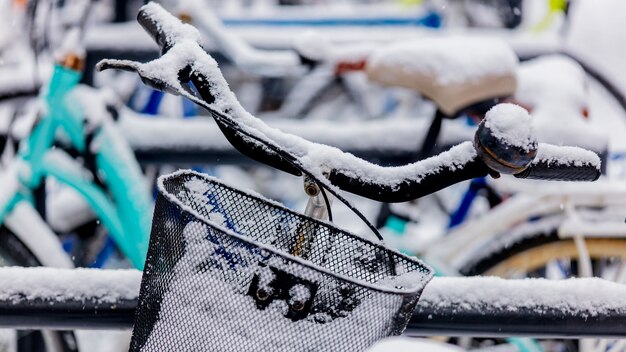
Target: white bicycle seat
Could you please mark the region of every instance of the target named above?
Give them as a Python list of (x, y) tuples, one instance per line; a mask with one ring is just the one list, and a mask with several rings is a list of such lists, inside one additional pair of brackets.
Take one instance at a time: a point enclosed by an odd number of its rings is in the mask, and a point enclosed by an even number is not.
[(515, 92), (517, 82), (516, 75), (518, 60), (515, 54), (508, 44), (500, 40), (488, 38), (464, 37), (435, 37), (405, 42), (399, 42), (378, 50), (367, 61), (366, 71), (370, 80), (385, 85), (409, 88), (414, 90), (434, 101), (445, 115), (453, 116), (463, 107), (491, 98), (510, 96)]

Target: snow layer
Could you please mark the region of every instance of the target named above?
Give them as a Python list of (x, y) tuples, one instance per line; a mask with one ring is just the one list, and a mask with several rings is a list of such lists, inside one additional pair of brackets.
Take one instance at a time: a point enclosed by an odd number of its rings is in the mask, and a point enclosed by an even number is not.
[(536, 148), (537, 142), (531, 118), (528, 112), (523, 108), (517, 105), (508, 103), (499, 104), (491, 108), (485, 115), (485, 127), (489, 128), (495, 137), (506, 144), (521, 148), (528, 151)]
[(138, 295), (141, 272), (134, 270), (110, 270), (88, 269), (62, 269), (39, 267), (35, 268), (5, 267), (0, 269), (0, 300), (15, 300), (28, 299), (26, 300), (40, 299), (53, 302), (62, 302), (66, 300), (94, 300), (104, 303), (114, 303), (122, 299), (127, 300), (137, 299)]
[(435, 77), (439, 85), (445, 85), (478, 80), (486, 76), (515, 75), (518, 63), (518, 59), (509, 45), (503, 41), (493, 38), (468, 37), (462, 36), (449, 36), (451, 37), (424, 38), (412, 41), (396, 43), (377, 51), (369, 58), (369, 62), (374, 65), (383, 65), (387, 67), (401, 67), (404, 72), (413, 72)]
[(96, 219), (96, 216), (93, 210), (87, 203), (85, 199), (74, 189), (67, 187), (60, 187), (46, 197), (46, 221), (54, 231), (68, 233), (79, 226), (84, 224), (88, 221)]
[(607, 133), (601, 130), (588, 119), (584, 116), (586, 112), (595, 113), (594, 108), (590, 110), (586, 76), (582, 67), (575, 61), (564, 55), (546, 55), (522, 64), (519, 71), (518, 87), (515, 97), (518, 101), (532, 109), (533, 122), (539, 141), (559, 145), (575, 146), (592, 149), (597, 152), (603, 152), (607, 149), (608, 139)]
[(622, 91), (626, 91), (626, 62), (624, 58), (626, 54), (626, 48), (620, 44), (626, 34), (626, 29), (623, 25), (626, 2), (619, 0), (604, 0), (601, 6), (594, 2), (581, 1), (572, 6), (570, 17), (571, 27), (566, 39), (567, 48), (588, 61), (597, 69), (611, 79)]
[(623, 297), (626, 293), (626, 285), (619, 284), (597, 278), (557, 280), (533, 279), (509, 280), (493, 277), (438, 277), (428, 284), (420, 300), (418, 307), (430, 306), (436, 309), (453, 309), (459, 313), (466, 311), (480, 311), (486, 309), (514, 312), (527, 309), (542, 314), (547, 311), (559, 311), (567, 315), (595, 316), (626, 311), (623, 301)]
[(324, 59), (328, 56), (332, 49), (332, 44), (323, 36), (317, 31), (309, 31), (305, 32), (294, 40), (294, 49), (302, 56), (309, 59), (319, 61)]
[(586, 90), (586, 76), (582, 67), (575, 61), (564, 55), (547, 55), (531, 60), (520, 65), (518, 80), (518, 87), (514, 97), (524, 104), (534, 108), (546, 104), (552, 104), (565, 105), (580, 111), (587, 106), (588, 102)]
[(540, 142), (536, 157), (530, 165), (542, 162), (551, 165), (581, 166), (590, 165), (599, 170), (601, 165), (601, 161), (597, 154), (581, 148), (576, 147), (556, 146)]

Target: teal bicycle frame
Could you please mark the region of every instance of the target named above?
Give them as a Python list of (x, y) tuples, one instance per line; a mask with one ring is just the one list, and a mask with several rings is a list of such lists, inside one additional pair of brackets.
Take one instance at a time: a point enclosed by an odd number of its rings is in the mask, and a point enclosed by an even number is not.
[[(28, 138), (22, 141), (17, 155), (19, 186), (12, 195), (3, 197), (4, 201), (0, 206), (0, 224), (19, 202), (27, 201), (34, 204), (33, 191), (42, 183), (45, 177), (52, 177), (77, 191), (86, 201), (122, 252), (137, 269), (143, 269), (148, 243), (152, 212), (152, 202), (140, 168), (130, 149), (111, 123), (104, 122), (96, 129), (92, 144), (87, 145), (85, 130), (86, 120), (79, 102), (70, 95), (81, 79), (81, 72), (57, 65), (43, 97), (46, 105), (46, 113), (37, 120)], [(55, 161), (51, 156), (52, 149), (56, 153), (63, 152), (53, 148), (55, 140), (61, 132), (69, 139), (71, 146), (80, 152), (91, 152), (95, 157), (95, 162), (99, 177), (106, 186), (106, 190), (84, 175)]]

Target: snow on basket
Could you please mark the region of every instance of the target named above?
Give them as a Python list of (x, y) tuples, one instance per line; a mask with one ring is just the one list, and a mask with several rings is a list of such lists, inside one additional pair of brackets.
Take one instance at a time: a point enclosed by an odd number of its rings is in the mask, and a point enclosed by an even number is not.
[(143, 276), (130, 351), (209, 350), (226, 351), (363, 351), (377, 340), (403, 331), (424, 287), (432, 276), (431, 270), (416, 260), (339, 229), (330, 224), (306, 217), (260, 196), (235, 189), (207, 176), (190, 171), (183, 171), (159, 178), (159, 194), (155, 209), (148, 256)]

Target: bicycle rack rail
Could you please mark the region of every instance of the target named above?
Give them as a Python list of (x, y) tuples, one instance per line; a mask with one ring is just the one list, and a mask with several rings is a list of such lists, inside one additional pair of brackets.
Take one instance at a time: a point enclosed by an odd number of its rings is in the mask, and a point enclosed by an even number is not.
[[(119, 126), (140, 163), (145, 165), (167, 163), (196, 165), (201, 164), (252, 164), (256, 162), (237, 151), (227, 140), (214, 122), (205, 116), (192, 119), (170, 119), (146, 118), (128, 111), (123, 111)], [(308, 140), (333, 146), (369, 161), (382, 165), (403, 165), (418, 160), (422, 137), (430, 125), (427, 119), (376, 120), (352, 122), (338, 124), (331, 121), (320, 121), (280, 119), (267, 120), (270, 125), (284, 131), (293, 133)], [(473, 130), (459, 125), (445, 122), (435, 152), (443, 151), (455, 145), (473, 138)]]
[[(482, 337), (525, 336), (543, 338), (616, 337), (626, 339), (626, 304), (622, 300), (626, 295), (626, 285), (614, 284), (598, 279), (576, 279), (578, 287), (594, 288), (577, 291), (566, 283), (536, 279), (530, 284), (524, 280), (501, 280), (477, 277), (473, 278), (434, 278), (425, 291), (405, 333), (414, 336), (471, 336)], [(75, 329), (132, 329), (140, 282), (141, 273), (133, 270), (122, 270), (27, 268), (0, 268), (0, 328), (41, 328), (62, 330)], [(541, 285), (541, 295), (565, 300), (564, 307), (546, 306), (538, 300), (538, 285)], [(494, 301), (494, 294), (480, 294), (490, 291), (503, 293), (510, 291), (515, 299)]]
[(563, 280), (532, 279), (528, 280), (507, 280), (490, 277), (458, 277), (454, 278), (434, 278), (427, 286), (404, 334), (418, 336), (525, 337), (546, 338), (615, 337), (626, 338), (626, 305), (620, 297), (622, 292), (626, 293), (626, 286), (594, 278)]

